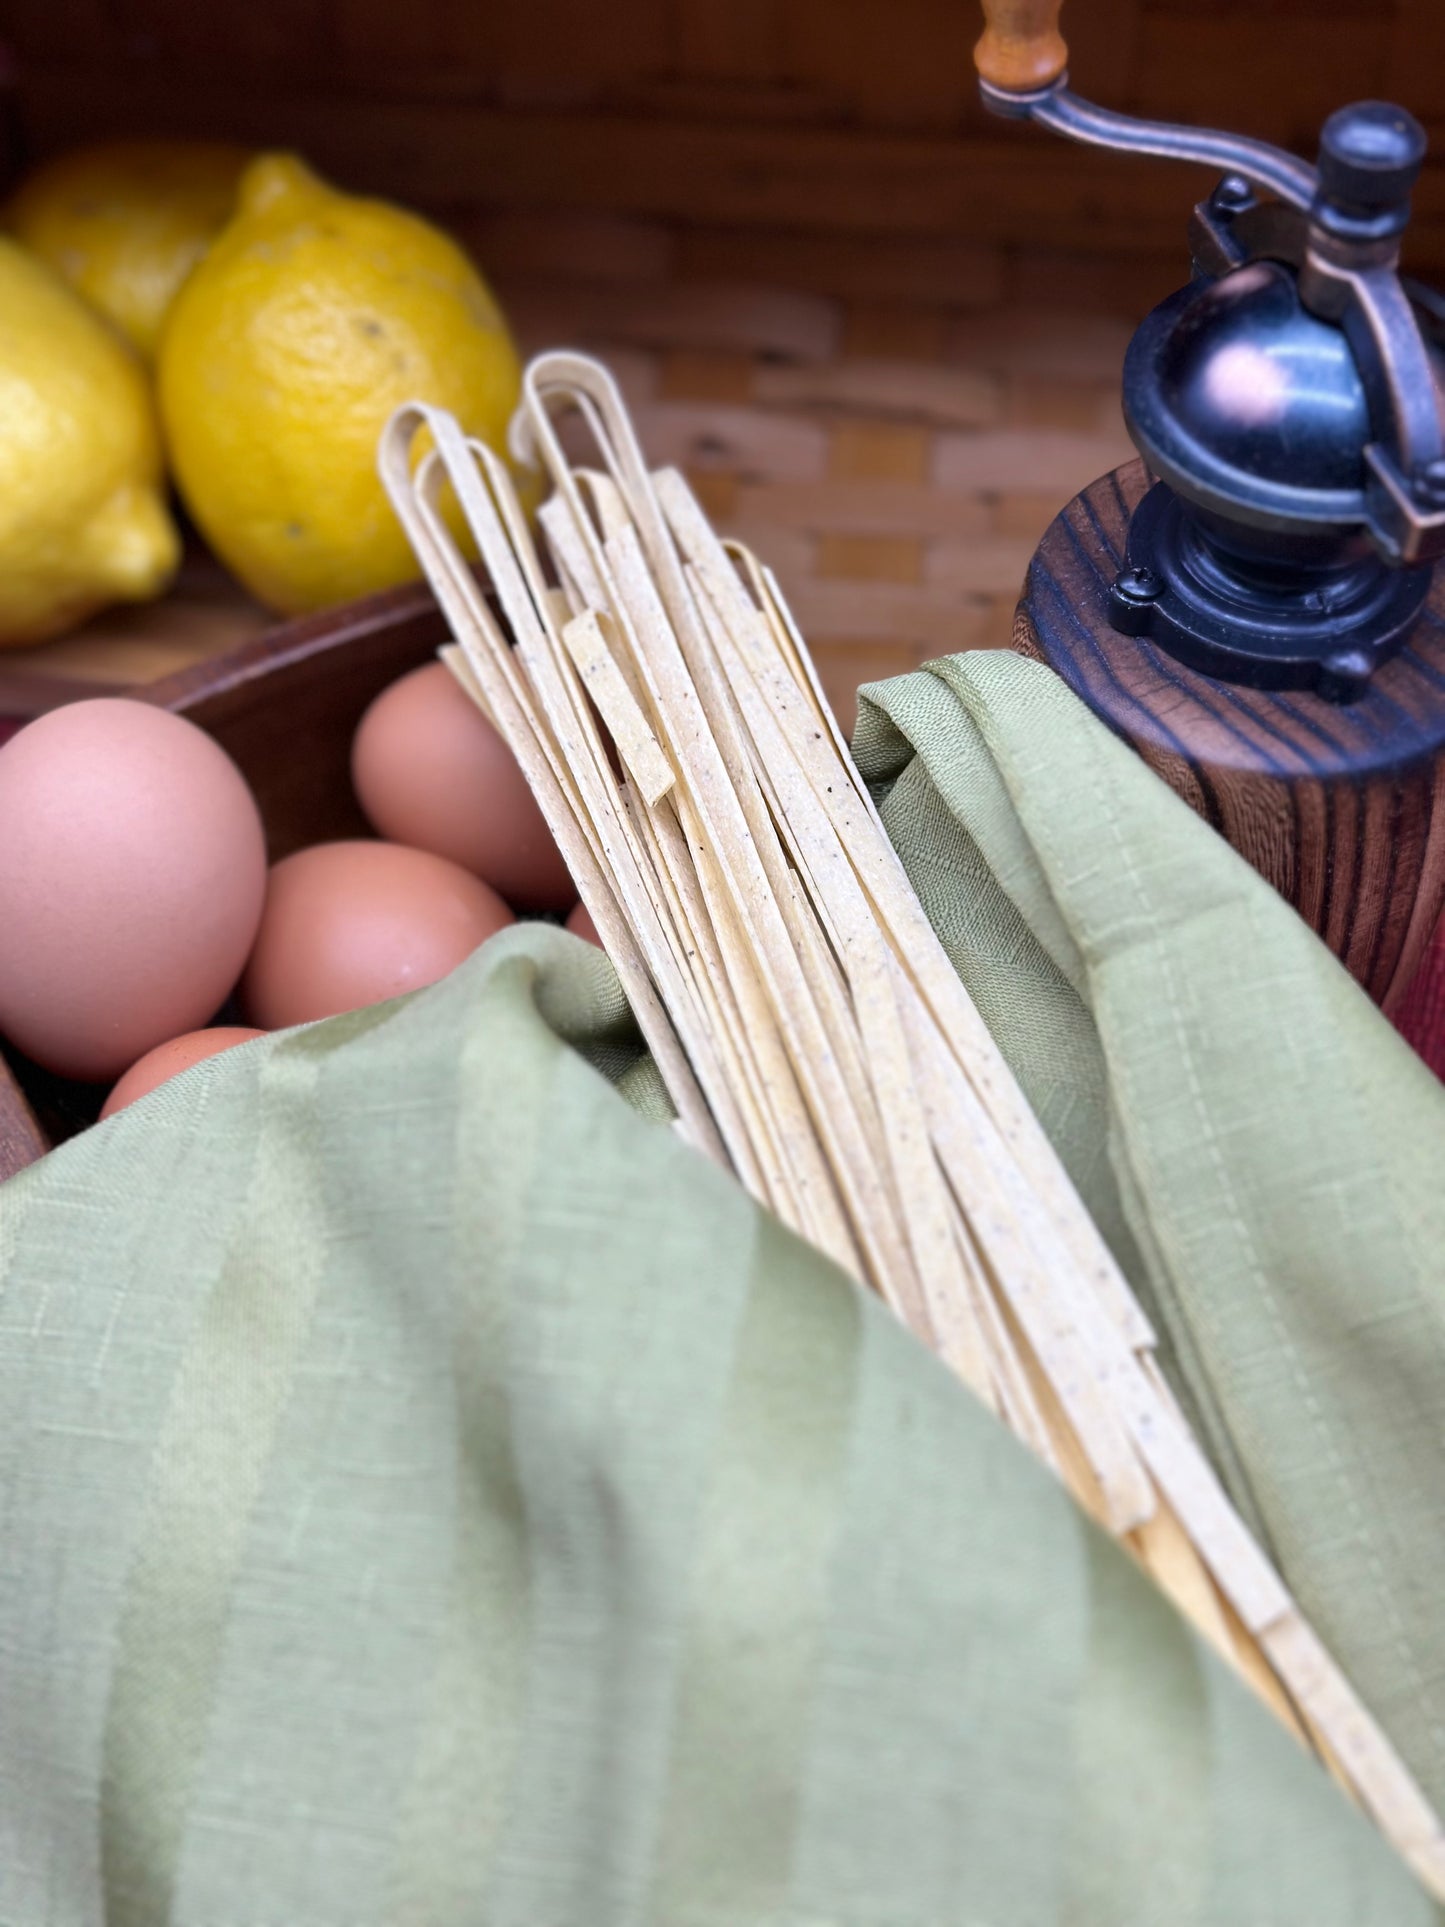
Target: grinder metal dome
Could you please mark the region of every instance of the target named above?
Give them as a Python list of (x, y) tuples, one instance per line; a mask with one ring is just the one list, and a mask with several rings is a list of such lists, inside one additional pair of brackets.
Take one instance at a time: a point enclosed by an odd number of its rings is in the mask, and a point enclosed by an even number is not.
[(1130, 522), (1127, 558), (1110, 595), (1110, 621), (1125, 634), (1145, 636), (1207, 673), (1267, 687), (1311, 687), (1342, 701), (1355, 696), (1417, 618), (1445, 543), (1445, 420), (1441, 371), (1428, 339), (1429, 296), (1414, 300), (1398, 274), (1399, 244), (1425, 148), (1424, 132), (1405, 110), (1368, 101), (1339, 110), (1324, 126), (1317, 168), (1278, 149), (1222, 133), (1134, 120), (1079, 101), (1059, 78), (1030, 96), (983, 88), (990, 104), (1093, 144), (1222, 164), (1229, 170), (1209, 200), (1195, 209), (1190, 231), (1196, 279), (1145, 318), (1126, 355), (1123, 405), (1131, 435), (1157, 482)]

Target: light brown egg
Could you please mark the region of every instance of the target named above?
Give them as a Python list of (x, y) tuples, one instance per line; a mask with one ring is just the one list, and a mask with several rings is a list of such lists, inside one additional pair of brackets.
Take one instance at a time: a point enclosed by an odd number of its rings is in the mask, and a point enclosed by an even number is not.
[(0, 1031), (21, 1050), (61, 1075), (98, 1081), (113, 1078), (156, 1044), (204, 1024), (223, 1003), (240, 973), (259, 923), (266, 881), (265, 839), (257, 806), (238, 770), (215, 741), (189, 722), (147, 702), (100, 698), (63, 707), (34, 721), (0, 749)]
[(601, 948), (605, 948), (592, 918), (585, 905), (579, 901), (574, 907), (565, 920), (565, 928), (585, 940)]
[(560, 910), (576, 899), (576, 889), (524, 776), (510, 749), (442, 663), (414, 670), (382, 692), (365, 712), (352, 745), (352, 778), (357, 797), (370, 823), (384, 838), (443, 856), (480, 876), (516, 908), (529, 911)]
[(267, 1029), (283, 1028), (373, 1004), (433, 982), (446, 975), (492, 934), (515, 920), (507, 906), (485, 882), (443, 857), (392, 843), (355, 840), (324, 844), (301, 850), (272, 867), (260, 929), (239, 993), (249, 1019)]
[(264, 1035), (262, 1030), (239, 1026), (219, 1026), (189, 1032), (157, 1046), (143, 1056), (121, 1077), (109, 1094), (100, 1112), (102, 1120), (109, 1117), (194, 1065), (237, 1045)]

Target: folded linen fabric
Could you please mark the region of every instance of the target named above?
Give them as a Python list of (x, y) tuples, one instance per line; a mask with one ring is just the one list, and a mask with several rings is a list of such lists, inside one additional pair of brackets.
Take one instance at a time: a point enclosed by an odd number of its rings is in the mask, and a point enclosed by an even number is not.
[[(1017, 1444), (886, 1315), (675, 1139), (605, 959), (558, 931), (518, 927), (429, 992), (210, 1059), (0, 1190), (0, 1919), (194, 1927), (670, 1923), (683, 1927), (1084, 1927), (1430, 1923), (1438, 1914), (1368, 1826)], [(919, 892), (1169, 1342), (1169, 1363), (1237, 1497), (1266, 1529), (1288, 1579), (1438, 1802), (1431, 1699), (1445, 1674), (1431, 1645), (1438, 1454), (1442, 1101), (1430, 1078), (1292, 916), (1046, 674), (1012, 658), (960, 658), (871, 692), (857, 747)]]
[(1445, 1797), (1445, 1169), (1445, 1090), (1294, 913), (1039, 664), (976, 652), (867, 691), (854, 752), (885, 801), (885, 820), (925, 906), (1161, 1334), (1161, 1359), (1236, 1502), (1301, 1604), (1439, 1809)]

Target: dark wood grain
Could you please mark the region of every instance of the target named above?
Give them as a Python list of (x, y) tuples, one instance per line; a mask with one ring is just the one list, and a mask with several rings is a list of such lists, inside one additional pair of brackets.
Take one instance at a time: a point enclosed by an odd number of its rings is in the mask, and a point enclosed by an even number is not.
[(429, 658), (448, 635), (430, 590), (415, 584), (283, 626), (219, 658), (203, 662), (133, 692), (188, 717), (215, 737), (242, 769), (260, 804), (273, 862), (308, 843), (366, 832), (350, 786), (349, 743), (362, 713), (377, 693), (409, 668)]
[(116, 693), (114, 684), (95, 679), (65, 677), (32, 671), (13, 673), (0, 666), (0, 718), (22, 722), (68, 702)]
[(1119, 636), (1108, 624), (1105, 594), (1121, 562), (1129, 517), (1149, 482), (1137, 461), (1090, 485), (1050, 525), (1031, 565), (1015, 631), (1015, 647), (1050, 663), (1109, 726), (1295, 906), (1378, 1002), (1393, 1010), (1415, 973), (1445, 901), (1445, 585), (1437, 585), (1405, 647), (1378, 672), (1362, 700), (1342, 707), (1309, 693), (1258, 691), (1200, 676), (1147, 641)]
[[(349, 774), (350, 741), (362, 712), (379, 691), (407, 670), (431, 658), (448, 633), (430, 591), (418, 584), (279, 627), (232, 652), (131, 692), (186, 716), (215, 736), (240, 767), (256, 796), (267, 830), (269, 854), (274, 861), (305, 844), (367, 832), (352, 793)], [(67, 1084), (12, 1054), (0, 1057), (0, 1181), (94, 1118), (104, 1093), (100, 1088)]]
[(0, 1181), (38, 1159), (49, 1148), (49, 1142), (26, 1096), (12, 1076), (6, 1063), (0, 1059)]

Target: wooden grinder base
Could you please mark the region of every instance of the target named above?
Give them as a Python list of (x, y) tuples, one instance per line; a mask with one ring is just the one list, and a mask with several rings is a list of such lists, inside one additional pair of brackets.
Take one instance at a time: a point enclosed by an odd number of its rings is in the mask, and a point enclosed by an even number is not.
[(1013, 635), (1018, 651), (1049, 663), (1108, 725), (1300, 912), (1372, 996), (1388, 1010), (1403, 995), (1422, 957), (1445, 899), (1445, 579), (1438, 583), (1405, 647), (1377, 672), (1367, 693), (1353, 705), (1336, 705), (1310, 693), (1261, 691), (1200, 676), (1146, 640), (1121, 636), (1108, 623), (1106, 593), (1122, 562), (1129, 518), (1150, 482), (1142, 463), (1134, 462), (1102, 478), (1074, 499), (1048, 529), (1031, 564)]

